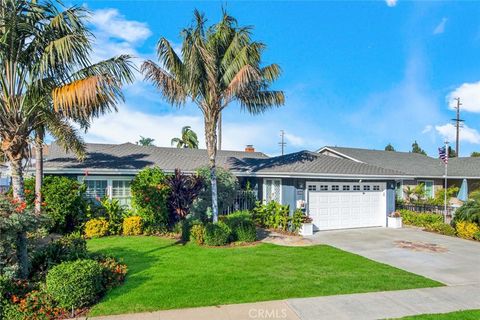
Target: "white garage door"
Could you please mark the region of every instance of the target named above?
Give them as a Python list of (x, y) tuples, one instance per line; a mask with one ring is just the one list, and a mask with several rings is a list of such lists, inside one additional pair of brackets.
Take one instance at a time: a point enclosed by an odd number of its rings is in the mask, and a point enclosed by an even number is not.
[(335, 183), (307, 182), (308, 196), (307, 201), (309, 214), (313, 220), (313, 224), (317, 230), (328, 230), (350, 228), (381, 226), (386, 226), (386, 183)]

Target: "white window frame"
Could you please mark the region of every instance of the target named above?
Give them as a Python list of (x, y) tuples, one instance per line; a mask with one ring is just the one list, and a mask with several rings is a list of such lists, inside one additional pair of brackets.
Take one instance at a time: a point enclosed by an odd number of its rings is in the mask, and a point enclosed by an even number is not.
[(280, 193), (279, 197), (280, 201), (280, 204), (283, 204), (283, 190), (282, 179), (278, 178), (264, 178), (263, 181), (263, 188), (262, 186), (263, 194), (263, 202), (265, 203), (267, 202), (266, 191), (267, 184), (266, 182), (267, 180), (271, 180), (273, 184), (276, 181), (280, 182)]
[(424, 188), (425, 192), (427, 191), (426, 186), (426, 184), (427, 182), (432, 183), (432, 193), (431, 195), (427, 195), (426, 193), (427, 198), (429, 198), (430, 199), (435, 197), (435, 185), (434, 180), (430, 180), (426, 179), (428, 180), (417, 180), (417, 185), (424, 184)]
[(132, 176), (88, 176), (82, 175), (84, 176), (79, 176), (78, 175), (77, 180), (82, 183), (85, 181), (92, 180), (106, 180), (107, 182), (107, 186), (106, 195), (108, 199), (112, 200), (113, 193), (113, 189), (112, 185), (114, 180), (118, 181), (119, 180), (127, 180), (132, 181), (134, 177)]

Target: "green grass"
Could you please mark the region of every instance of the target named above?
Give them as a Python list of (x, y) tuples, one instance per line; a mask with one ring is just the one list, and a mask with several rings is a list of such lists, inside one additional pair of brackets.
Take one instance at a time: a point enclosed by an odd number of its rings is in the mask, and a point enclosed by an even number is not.
[(438, 282), (325, 245), (306, 247), (287, 247), (268, 244), (245, 247), (213, 248), (200, 247), (194, 244), (180, 245), (171, 240), (154, 237), (107, 237), (88, 241), (89, 250), (113, 255), (124, 260), (129, 269), (125, 283), (109, 292), (104, 299), (91, 310), (91, 315), (104, 315), (189, 307), (228, 304), (300, 297), (317, 296), (441, 286)]
[(438, 314), (426, 314), (422, 315), (412, 316), (401, 318), (403, 320), (476, 320), (480, 319), (480, 310), (469, 310), (465, 311), (460, 311), (448, 313)]

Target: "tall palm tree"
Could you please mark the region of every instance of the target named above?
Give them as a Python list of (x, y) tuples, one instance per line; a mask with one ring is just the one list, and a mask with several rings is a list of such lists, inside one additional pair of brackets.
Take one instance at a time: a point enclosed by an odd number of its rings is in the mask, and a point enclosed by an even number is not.
[[(0, 131), (1, 149), (11, 166), (13, 196), (20, 201), (24, 201), (23, 168), (30, 144), (33, 138), (38, 147), (37, 156), (41, 158), (41, 148), (45, 133), (49, 131), (67, 150), (71, 150), (82, 156), (84, 150), (84, 144), (77, 129), (70, 122), (78, 122), (82, 128), (87, 128), (92, 118), (115, 108), (116, 103), (123, 98), (121, 91), (122, 84), (133, 80), (132, 67), (129, 56), (120, 56), (94, 64), (90, 63), (89, 58), (91, 51), (91, 33), (87, 30), (84, 21), (89, 12), (84, 9), (77, 7), (64, 8), (60, 3), (47, 0), (41, 1), (19, 0), (0, 0)], [(28, 258), (26, 248), (25, 234), (18, 234), (18, 258), (21, 266), (20, 275), (24, 277), (28, 274)]]
[(262, 113), (271, 107), (283, 105), (285, 100), (283, 91), (269, 90), (270, 84), (280, 76), (280, 68), (276, 63), (264, 67), (260, 66), (262, 52), (265, 48), (265, 44), (251, 40), (251, 27), (238, 27), (236, 20), (225, 12), (219, 22), (207, 28), (205, 17), (195, 9), (193, 26), (185, 29), (181, 34), (183, 39), (181, 57), (178, 56), (170, 42), (165, 38), (161, 38), (158, 43), (157, 52), (160, 66), (151, 61), (145, 61), (141, 67), (146, 79), (154, 83), (166, 100), (173, 105), (182, 106), (189, 99), (198, 105), (204, 116), (205, 133), (211, 176), (213, 222), (218, 220), (216, 165), (217, 139), (217, 126), (220, 113), (232, 102), (237, 102), (241, 109), (253, 114)]
[(152, 138), (140, 136), (139, 142), (138, 140), (136, 143), (137, 145), (146, 146), (153, 146), (154, 139)]
[(171, 145), (176, 145), (177, 148), (183, 148), (198, 149), (198, 138), (196, 133), (192, 130), (190, 126), (184, 126), (182, 129), (181, 134), (181, 138), (173, 138), (171, 141)]

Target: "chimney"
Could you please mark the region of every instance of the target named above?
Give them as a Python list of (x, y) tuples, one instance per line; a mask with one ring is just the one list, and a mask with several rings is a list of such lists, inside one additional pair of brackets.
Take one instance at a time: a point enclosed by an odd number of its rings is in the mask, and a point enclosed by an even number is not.
[(250, 153), (256, 152), (255, 151), (255, 147), (254, 149), (253, 145), (246, 145), (245, 150), (245, 152)]

